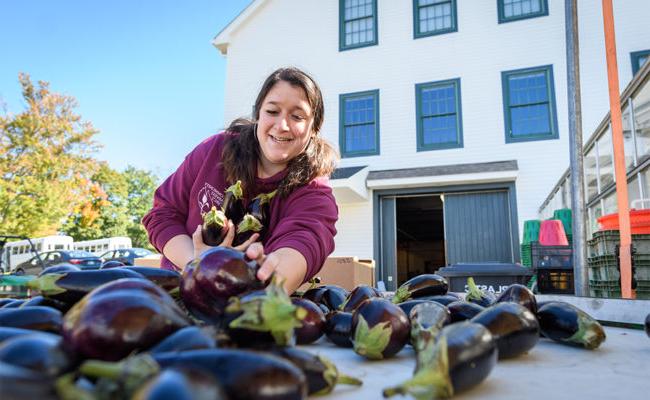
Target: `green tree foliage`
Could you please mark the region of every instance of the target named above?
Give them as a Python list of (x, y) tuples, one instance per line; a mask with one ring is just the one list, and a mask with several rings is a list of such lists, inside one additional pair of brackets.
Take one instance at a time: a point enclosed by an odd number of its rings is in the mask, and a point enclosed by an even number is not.
[(71, 211), (78, 203), (78, 199), (89, 186), (90, 178), (97, 170), (97, 163), (92, 156), (99, 147), (93, 139), (97, 132), (90, 122), (82, 121), (81, 116), (73, 112), (77, 105), (74, 98), (51, 92), (48, 83), (40, 81), (36, 87), (27, 74), (19, 74), (19, 80), (26, 105), (26, 110), (16, 115), (3, 112), (0, 116), (0, 228), (3, 232), (33, 237), (54, 234)]
[(141, 222), (142, 216), (151, 209), (153, 202), (153, 196), (158, 184), (158, 180), (155, 174), (151, 172), (137, 169), (129, 165), (122, 174), (125, 178), (128, 188), (127, 209), (127, 213), (130, 219), (127, 229), (127, 235), (132, 239), (133, 247), (142, 247), (154, 250), (153, 246), (150, 245), (147, 234)]

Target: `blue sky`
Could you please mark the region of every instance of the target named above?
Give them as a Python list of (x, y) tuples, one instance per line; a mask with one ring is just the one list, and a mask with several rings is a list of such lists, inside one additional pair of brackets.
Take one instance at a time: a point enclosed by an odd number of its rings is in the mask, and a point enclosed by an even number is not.
[(79, 105), (77, 111), (101, 132), (95, 138), (104, 146), (98, 157), (121, 171), (129, 164), (153, 171), (162, 179), (175, 170), (188, 152), (203, 139), (224, 127), (223, 114), (225, 59), (211, 44), (212, 38), (241, 12), (252, 0), (148, 0), (144, 1), (130, 0), (92, 1), (84, 0), (0, 0), (0, 100), (10, 112), (16, 113), (24, 109), (18, 78), (19, 71), (29, 73), (33, 81), (42, 80), (50, 82), (52, 90), (75, 97)]

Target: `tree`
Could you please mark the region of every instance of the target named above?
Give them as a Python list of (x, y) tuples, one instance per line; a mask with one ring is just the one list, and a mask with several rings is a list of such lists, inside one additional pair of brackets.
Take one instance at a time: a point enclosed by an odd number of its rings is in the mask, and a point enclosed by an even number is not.
[(99, 146), (92, 138), (98, 133), (89, 122), (84, 121), (75, 111), (77, 104), (74, 98), (51, 92), (47, 82), (39, 81), (36, 88), (28, 75), (20, 73), (19, 78), (27, 110), (15, 115), (3, 111), (0, 120), (0, 230), (9, 233), (34, 237), (56, 233), (64, 219), (72, 212), (84, 190), (92, 188), (90, 177), (99, 169), (93, 157)]
[(133, 246), (148, 248), (153, 250), (153, 246), (149, 243), (148, 236), (141, 222), (142, 217), (151, 209), (153, 202), (153, 196), (158, 183), (158, 178), (150, 171), (140, 170), (129, 165), (123, 173), (128, 186), (128, 193), (127, 208), (130, 219), (130, 223), (127, 229), (128, 236), (132, 239)]

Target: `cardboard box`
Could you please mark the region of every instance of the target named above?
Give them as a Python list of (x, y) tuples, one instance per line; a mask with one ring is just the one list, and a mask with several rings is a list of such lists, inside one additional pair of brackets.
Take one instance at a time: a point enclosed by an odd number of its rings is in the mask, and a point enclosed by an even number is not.
[(145, 257), (135, 258), (134, 261), (134, 265), (136, 266), (155, 267), (160, 268), (161, 260), (161, 255), (159, 254), (153, 254)]
[[(320, 285), (329, 284), (337, 285), (342, 287), (349, 291), (362, 284), (373, 286), (375, 285), (375, 264), (374, 260), (365, 260), (354, 257), (328, 257), (320, 271), (315, 275), (321, 279)], [(305, 283), (297, 291), (305, 291), (311, 285)]]

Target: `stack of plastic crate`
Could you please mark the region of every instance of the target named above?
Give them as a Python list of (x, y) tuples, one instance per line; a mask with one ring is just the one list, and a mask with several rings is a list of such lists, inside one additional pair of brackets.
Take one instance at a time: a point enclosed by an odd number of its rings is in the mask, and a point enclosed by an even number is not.
[(531, 247), (532, 263), (532, 267), (536, 271), (538, 292), (544, 294), (574, 294), (573, 255), (572, 246), (543, 246), (538, 243), (534, 243)]

